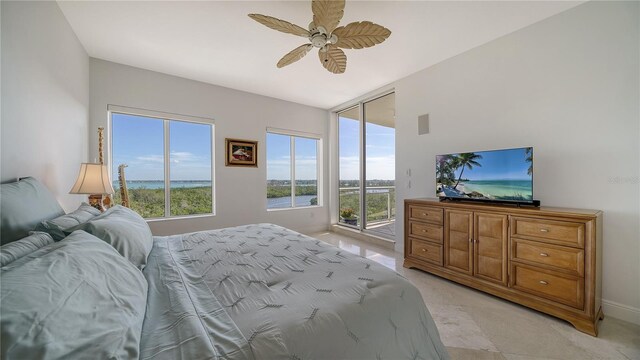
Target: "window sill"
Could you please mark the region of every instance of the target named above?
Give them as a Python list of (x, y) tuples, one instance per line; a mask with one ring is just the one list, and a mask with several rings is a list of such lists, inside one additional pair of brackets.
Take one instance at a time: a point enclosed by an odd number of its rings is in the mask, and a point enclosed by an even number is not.
[(215, 213), (211, 213), (209, 214), (188, 215), (176, 216), (167, 217), (155, 218), (149, 218), (143, 219), (147, 222), (173, 221), (174, 220), (184, 220), (189, 219), (206, 218), (215, 217)]
[(289, 208), (279, 208), (267, 209), (267, 212), (277, 212), (284, 211), (293, 210), (310, 209), (321, 208), (324, 206), (320, 205), (312, 205), (310, 206), (288, 207)]

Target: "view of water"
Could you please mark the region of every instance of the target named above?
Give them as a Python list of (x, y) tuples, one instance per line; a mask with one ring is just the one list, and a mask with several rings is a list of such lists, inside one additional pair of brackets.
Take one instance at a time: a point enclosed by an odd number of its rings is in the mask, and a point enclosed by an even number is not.
[[(149, 189), (160, 189), (164, 188), (164, 181), (157, 181), (128, 180), (127, 185), (128, 189), (138, 189), (142, 188)], [(211, 181), (195, 181), (171, 181), (171, 188), (211, 187)], [(270, 198), (267, 199), (267, 209), (282, 208), (287, 208), (291, 206), (291, 196), (286, 197)], [(316, 195), (301, 195), (296, 197), (296, 206), (311, 206), (311, 199), (316, 198)], [(119, 182), (114, 180), (113, 185), (115, 189), (119, 188)]]
[[(147, 181), (139, 180), (127, 180), (127, 189), (138, 189), (142, 188), (149, 189), (160, 189), (164, 188), (164, 181), (158, 180)], [(190, 180), (188, 181), (180, 180), (178, 181), (171, 181), (170, 184), (171, 188), (181, 188), (204, 187), (211, 187), (211, 181), (201, 180)], [(119, 188), (119, 181), (113, 181), (114, 188)]]
[[(267, 208), (270, 209), (283, 208), (287, 208), (291, 207), (291, 196), (286, 197), (268, 198), (267, 201)], [(300, 195), (296, 197), (296, 206), (311, 206), (311, 199), (316, 198), (316, 195)]]
[(525, 198), (532, 198), (532, 182), (529, 180), (485, 180), (483, 181), (466, 181), (462, 183), (467, 193), (474, 191), (494, 197), (499, 197), (516, 196), (520, 195)]

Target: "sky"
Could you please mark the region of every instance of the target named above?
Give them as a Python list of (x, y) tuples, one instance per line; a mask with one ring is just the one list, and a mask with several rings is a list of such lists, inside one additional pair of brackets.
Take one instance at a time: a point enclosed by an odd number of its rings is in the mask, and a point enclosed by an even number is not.
[[(475, 152), (475, 154), (481, 155), (482, 159), (475, 160), (483, 166), (470, 169), (466, 168), (463, 174), (463, 178), (471, 180), (531, 180), (531, 176), (527, 174), (528, 169), (530, 164), (525, 161), (526, 157), (524, 148), (512, 149), (497, 151), (491, 151)], [(454, 172), (457, 178), (462, 170), (461, 168)]]
[[(366, 123), (366, 178), (369, 180), (395, 180), (395, 129), (381, 126), (371, 123)], [(359, 179), (359, 157), (360, 139), (359, 131), (360, 121), (351, 119), (339, 117), (339, 147), (340, 169), (340, 180), (355, 180)]]
[[(112, 151), (113, 159), (112, 180), (117, 180), (117, 169), (120, 164), (124, 163), (128, 165), (125, 171), (127, 180), (164, 180), (164, 129), (163, 120), (152, 118), (113, 113), (112, 118)], [(211, 125), (176, 121), (170, 120), (170, 126), (170, 150), (170, 174), (171, 180), (211, 180)]]
[[(163, 180), (164, 174), (163, 120), (132, 115), (113, 113), (112, 118), (112, 131), (113, 181), (117, 180), (117, 169), (119, 164), (127, 164), (126, 173), (127, 180)], [(170, 120), (170, 180), (211, 180), (211, 125)], [(395, 130), (367, 122), (366, 126), (367, 152), (367, 179), (393, 180), (395, 176)], [(359, 122), (351, 119), (340, 118), (339, 127), (340, 165), (340, 180), (355, 180), (359, 178)], [(291, 171), (290, 136), (268, 133), (266, 148), (267, 180), (291, 180)], [(295, 136), (295, 146), (296, 180), (317, 180), (317, 140)]]
[[(291, 136), (271, 133), (267, 133), (267, 180), (291, 180)], [(308, 138), (298, 137), (294, 137), (295, 147), (295, 170), (296, 180), (317, 180), (317, 140)]]

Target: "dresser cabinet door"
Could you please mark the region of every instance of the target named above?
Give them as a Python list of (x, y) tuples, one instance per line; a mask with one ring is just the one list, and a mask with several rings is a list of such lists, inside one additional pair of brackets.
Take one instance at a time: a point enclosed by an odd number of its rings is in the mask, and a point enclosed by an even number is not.
[(508, 229), (508, 215), (481, 213), (476, 212), (474, 215), (474, 275), (480, 278), (502, 284), (507, 286), (507, 263), (508, 249), (507, 245)]
[(462, 211), (445, 209), (445, 241), (444, 245), (445, 259), (445, 267), (454, 270), (466, 273), (471, 275), (473, 272), (473, 245), (472, 241), (473, 237), (473, 212), (469, 211)]

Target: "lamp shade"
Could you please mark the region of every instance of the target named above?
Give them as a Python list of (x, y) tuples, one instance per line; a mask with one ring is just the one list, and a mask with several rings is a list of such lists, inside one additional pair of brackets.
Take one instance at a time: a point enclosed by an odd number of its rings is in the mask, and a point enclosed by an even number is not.
[(71, 194), (112, 194), (115, 192), (113, 188), (108, 174), (107, 167), (98, 163), (82, 163), (80, 169), (76, 182), (70, 191)]

